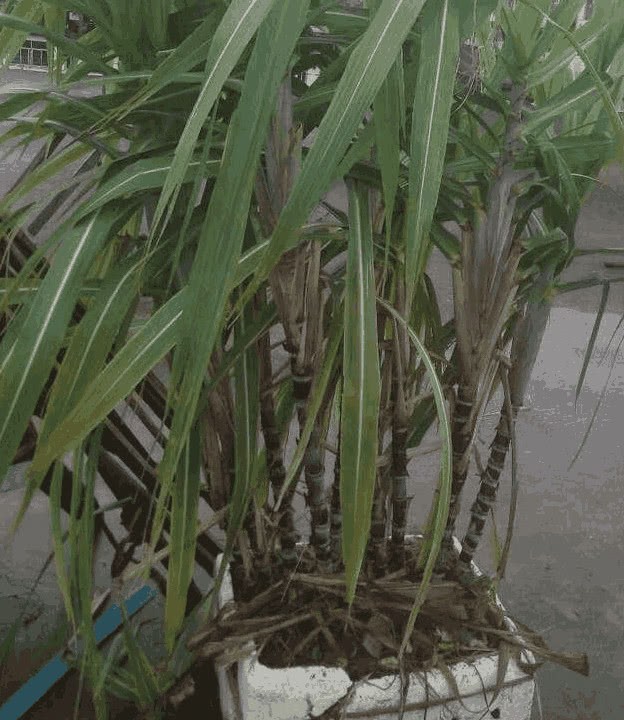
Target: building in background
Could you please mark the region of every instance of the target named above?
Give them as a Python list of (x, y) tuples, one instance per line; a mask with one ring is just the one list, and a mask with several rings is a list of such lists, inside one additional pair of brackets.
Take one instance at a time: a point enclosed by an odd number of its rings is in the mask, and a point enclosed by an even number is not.
[[(12, 69), (40, 71), (47, 71), (49, 62), (47, 42), (42, 35), (32, 34), (27, 37), (19, 51), (9, 66)], [(72, 39), (76, 39), (93, 28), (93, 21), (83, 14), (69, 10), (66, 14), (65, 34)], [(4, 11), (9, 4), (7, 0), (0, 0), (0, 12)]]

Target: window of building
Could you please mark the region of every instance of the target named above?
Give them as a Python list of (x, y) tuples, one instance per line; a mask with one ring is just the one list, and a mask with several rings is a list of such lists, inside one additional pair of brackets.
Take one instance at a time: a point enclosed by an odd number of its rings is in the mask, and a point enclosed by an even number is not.
[(44, 68), (48, 66), (48, 55), (47, 44), (45, 40), (33, 39), (26, 39), (13, 63), (26, 67), (39, 67)]

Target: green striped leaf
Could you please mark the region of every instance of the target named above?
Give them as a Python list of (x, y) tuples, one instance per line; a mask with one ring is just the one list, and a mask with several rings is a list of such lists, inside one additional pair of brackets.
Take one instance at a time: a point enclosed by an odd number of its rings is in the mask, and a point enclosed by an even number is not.
[[(587, 0), (566, 0), (566, 2), (560, 3), (549, 14), (555, 22), (568, 30), (570, 29)], [(556, 27), (549, 23), (545, 23), (537, 35), (537, 41), (532, 52), (532, 60), (538, 59), (543, 55), (553, 50), (553, 45), (558, 41)], [(547, 7), (541, 9), (548, 11), (551, 8)]]
[[(596, 90), (603, 102), (604, 108), (610, 121), (613, 132), (617, 138), (616, 149), (618, 162), (624, 163), (624, 123), (614, 103), (608, 88), (591, 61), (586, 51), (589, 40), (584, 37), (586, 28), (590, 28), (593, 22), (601, 18), (606, 19), (605, 11), (608, 5), (600, 6), (601, 12), (597, 12), (592, 19), (576, 33), (572, 33), (555, 23), (547, 14), (542, 12), (531, 0), (519, 0), (525, 5), (529, 6), (541, 15), (548, 24), (554, 25), (584, 63), (587, 71), (595, 82)], [(618, 18), (621, 18), (622, 9), (619, 5), (616, 11)], [(596, 38), (601, 33), (597, 32), (589, 37)]]
[[(599, 98), (594, 78), (588, 72), (584, 73), (557, 93), (552, 96), (537, 109), (529, 114), (523, 128), (523, 134), (535, 133), (539, 132), (559, 118), (574, 110), (579, 110), (596, 103)], [(606, 83), (611, 84), (609, 76), (605, 72), (603, 79)]]
[(172, 165), (164, 184), (154, 217), (154, 228), (158, 226), (167, 207), (175, 204), (177, 193), (188, 164), (195, 150), (196, 143), (201, 131), (226, 80), (236, 64), (245, 48), (270, 10), (276, 0), (232, 0), (212, 38), (211, 44), (206, 57), (206, 78), (195, 104), (178, 142)]
[[(11, 296), (7, 305), (22, 305), (35, 296), (41, 285), (42, 280), (32, 280), (26, 279), (22, 280), (14, 278), (10, 279), (0, 278), (0, 298)], [(101, 287), (101, 282), (97, 280), (92, 280), (84, 283), (80, 291), (80, 297), (95, 296), (99, 291)]]
[(400, 141), (405, 119), (402, 52), (391, 69), (378, 94), (373, 106), (375, 135), (377, 154), (377, 162), (380, 168), (382, 179), (387, 242), (391, 236), (392, 219), (397, 191), (400, 168)]
[[(50, 433), (63, 422), (68, 411), (74, 406), (89, 383), (94, 380), (102, 368), (123, 324), (129, 320), (128, 314), (133, 300), (137, 297), (139, 278), (137, 271), (143, 263), (134, 261), (119, 268), (109, 276), (73, 334), (49, 396), (44, 420), (40, 430), (38, 444), (45, 444)], [(38, 463), (33, 463), (28, 472), (25, 492), (15, 520), (15, 527), (19, 524), (35, 493), (41, 485), (47, 468), (38, 468)]]
[[(127, 167), (100, 184), (93, 196), (79, 210), (81, 216), (88, 214), (108, 203), (117, 200), (122, 197), (131, 197), (136, 194), (160, 188), (171, 170), (172, 164), (172, 157), (167, 158), (151, 158), (138, 161)], [(191, 160), (187, 165), (185, 174), (181, 181), (181, 184), (192, 182), (201, 164), (199, 160)], [(203, 166), (210, 176), (217, 173), (220, 162), (216, 161), (207, 161)]]
[(267, 250), (257, 271), (256, 283), (267, 277), (272, 268), (286, 250), (298, 242), (300, 227), (307, 219), (310, 212), (330, 185), (336, 170), (365, 113), (370, 107), (397, 57), (400, 48), (417, 19), (424, 4), (424, 0), (384, 0), (352, 54), (339, 83), (332, 101), (319, 126), (315, 141), (309, 152), (287, 203), (280, 216)]
[(120, 401), (127, 397), (146, 375), (178, 341), (185, 291), (181, 291), (158, 310), (124, 346), (115, 357), (84, 391), (78, 403), (57, 427), (51, 430), (47, 440), (38, 446), (31, 467), (33, 473), (45, 472), (52, 461), (77, 445), (97, 426)]
[(566, 35), (573, 35), (576, 43), (582, 51), (586, 51), (596, 44), (607, 31), (609, 27), (596, 14), (588, 23), (573, 33), (569, 33), (567, 28), (560, 25), (552, 18), (534, 3), (519, 0), (524, 4), (533, 9), (536, 15), (545, 19), (546, 25), (552, 27), (557, 38), (556, 42), (552, 43), (547, 58), (541, 63), (534, 62), (531, 66), (527, 78), (527, 87), (532, 88), (546, 82), (563, 69), (569, 68), (571, 62), (577, 57), (578, 49), (572, 44), (565, 40)]
[(196, 427), (191, 433), (181, 459), (178, 473), (176, 477), (172, 493), (170, 536), (169, 544), (170, 548), (165, 609), (165, 641), (168, 651), (172, 652), (177, 634), (181, 627), (185, 616), (187, 592), (193, 576), (200, 486), (201, 482), (201, 447), (198, 429)]
[(55, 361), (56, 355), (61, 346), (86, 274), (101, 247), (114, 231), (117, 219), (114, 215), (101, 213), (72, 228), (63, 227), (57, 233), (63, 239), (37, 294), (33, 299), (11, 353), (4, 366), (0, 381), (0, 484), (4, 477), (42, 390)]
[(55, 427), (62, 421), (65, 411), (75, 405), (90, 382), (94, 380), (106, 364), (107, 357), (122, 327), (133, 302), (137, 297), (140, 279), (139, 271), (143, 266), (143, 260), (125, 263), (110, 274), (93, 300), (73, 335), (56, 378), (48, 403), (47, 410), (40, 436), (44, 437), (49, 434), (49, 429)]
[(345, 569), (346, 599), (349, 605), (353, 600), (369, 536), (376, 471), (378, 436), (378, 422), (381, 386), (377, 343), (376, 296), (373, 266), (373, 243), (368, 191), (349, 184), (349, 217), (350, 229), (347, 264), (344, 321), (342, 417), (340, 451), (340, 496), (343, 522), (342, 531), (342, 550)]
[(241, 250), (257, 166), (263, 142), (266, 137), (277, 94), (297, 39), (304, 25), (308, 4), (307, 0), (296, 3), (276, 4), (260, 29), (248, 66), (240, 101), (232, 118), (220, 170), (200, 234), (199, 244), (190, 276), (183, 320), (182, 341), (174, 363), (174, 380), (181, 378), (171, 431), (160, 468), (161, 490), (155, 510), (153, 541), (159, 537), (172, 479), (182, 450), (193, 423), (209, 359), (220, 330), (224, 307), (234, 279)]
[(429, 234), (436, 206), (442, 177), (459, 49), (459, 13), (454, 0), (439, 0), (435, 2), (428, 2), (423, 12), (421, 48), (413, 107), (409, 176), (409, 186), (406, 217), (405, 264), (407, 297), (411, 298), (424, 270), (431, 246)]

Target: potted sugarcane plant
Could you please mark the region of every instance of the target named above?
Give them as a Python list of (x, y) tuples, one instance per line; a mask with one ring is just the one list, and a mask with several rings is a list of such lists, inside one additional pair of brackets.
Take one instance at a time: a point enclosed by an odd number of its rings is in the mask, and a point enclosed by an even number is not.
[[(491, 508), (558, 276), (574, 257), (574, 226), (584, 194), (623, 138), (620, 117), (623, 12), (606, 0), (583, 28), (573, 29), (580, 2), (547, 11), (527, 0), (512, 8), (494, 1), (374, 0), (361, 10), (310, 1), (235, 0), (230, 3), (157, 1), (143, 14), (132, 13), (128, 2), (82, 2), (74, 8), (94, 19), (94, 29), (76, 42), (44, 27), (39, 30), (73, 61), (52, 91), (14, 94), (0, 107), (15, 124), (9, 139), (45, 138), (46, 145), (0, 206), (7, 237), (18, 228), (53, 228), (28, 260), (13, 255), (0, 310), (6, 317), (0, 349), (0, 478), (15, 458), (30, 460), (23, 511), (39, 486), (50, 493), (59, 581), (69, 616), (85, 638), (82, 665), (102, 717), (107, 693), (118, 694), (155, 714), (205, 662), (217, 659), (226, 716), (307, 718), (409, 711), (414, 718), (444, 712), (460, 717), (486, 707), (493, 717), (529, 717), (536, 657), (551, 658), (585, 672), (584, 658), (557, 656), (512, 624), (496, 596), (496, 585), (471, 564)], [(154, 572), (165, 593), (164, 633), (168, 659), (156, 673), (129, 631), (105, 659), (91, 634), (91, 563), (95, 521), (115, 546), (115, 592), (136, 572)], [(479, 419), (498, 386), (504, 397), (498, 426), (465, 535), (456, 526)], [(97, 477), (102, 477), (120, 503), (126, 538), (116, 539), (93, 504)], [(445, 321), (431, 256), (434, 246), (453, 269), (452, 317)], [(441, 463), (438, 477), (417, 478), (418, 458), (434, 434)], [(470, 81), (458, 69), (461, 44), (470, 38), (480, 58)], [(11, 42), (32, 25), (16, 11), (0, 19)], [(408, 523), (412, 493), (431, 508), (422, 529)], [(59, 194), (41, 199), (28, 194), (51, 177), (64, 178)], [(62, 507), (69, 512), (69, 548), (65, 550), (58, 520)], [(209, 591), (194, 576), (196, 562), (215, 579)], [(73, 100), (70, 90), (89, 85), (107, 90)], [(578, 53), (586, 69), (571, 83), (570, 62)], [(221, 525), (221, 554), (211, 528)], [(114, 662), (125, 651), (129, 665)]]

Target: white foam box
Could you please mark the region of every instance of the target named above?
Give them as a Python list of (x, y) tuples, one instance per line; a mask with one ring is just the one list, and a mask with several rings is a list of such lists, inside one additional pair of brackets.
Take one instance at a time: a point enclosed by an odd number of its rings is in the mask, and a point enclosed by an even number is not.
[[(250, 642), (248, 656), (226, 667), (217, 661), (216, 668), (219, 685), (221, 706), (225, 720), (311, 720), (321, 715), (351, 691), (350, 697), (337, 716), (355, 720), (390, 720), (397, 716), (400, 705), (401, 683), (397, 673), (353, 684), (346, 672), (340, 668), (319, 665), (278, 669), (265, 666), (260, 662), (254, 644)], [(450, 667), (461, 696), (460, 700), (441, 671), (411, 674), (407, 696), (404, 720), (469, 720), (495, 718), (502, 720), (530, 720), (535, 684), (533, 677), (522, 670), (513, 658), (509, 660), (503, 684), (496, 697), (498, 654), (490, 653), (470, 662), (460, 662)], [(227, 570), (218, 597), (219, 609), (234, 599), (231, 575)], [(532, 664), (533, 658), (529, 651), (523, 651), (523, 660)], [(506, 618), (507, 626), (513, 632), (518, 632), (510, 619)], [(219, 555), (216, 572), (223, 559)], [(473, 564), (476, 575), (481, 574)]]

